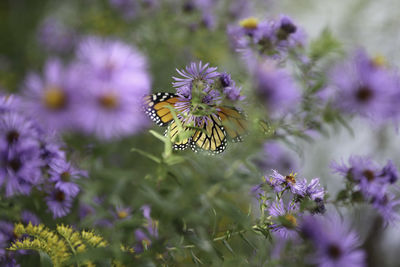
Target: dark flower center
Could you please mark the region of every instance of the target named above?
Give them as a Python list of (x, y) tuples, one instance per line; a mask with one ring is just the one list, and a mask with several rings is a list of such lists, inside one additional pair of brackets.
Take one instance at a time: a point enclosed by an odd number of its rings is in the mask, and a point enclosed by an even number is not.
[(56, 87), (52, 87), (46, 90), (45, 90), (43, 98), (44, 103), (47, 108), (53, 110), (60, 110), (66, 107), (67, 103), (67, 99), (66, 95), (61, 88)]
[(16, 158), (13, 159), (8, 162), (8, 164), (13, 171), (15, 172), (19, 171), (22, 166), (22, 163), (20, 159)]
[(373, 171), (369, 170), (364, 170), (362, 174), (366, 177), (368, 181), (370, 181), (374, 180), (375, 176)]
[(289, 175), (285, 177), (285, 179), (287, 183), (295, 184), (296, 182), (295, 177), (293, 175)]
[(370, 101), (373, 97), (374, 94), (372, 90), (367, 86), (362, 86), (357, 90), (356, 95), (357, 100), (364, 103)]
[(329, 258), (336, 259), (340, 258), (342, 254), (342, 250), (341, 249), (338, 245), (334, 244), (330, 244), (328, 247), (327, 251), (329, 256), (331, 257)]
[(296, 32), (297, 28), (294, 24), (290, 23), (282, 23), (280, 29), (287, 33), (287, 34), (291, 34)]
[(66, 196), (65, 196), (64, 192), (61, 191), (57, 191), (55, 194), (55, 200), (59, 201), (57, 202), (62, 202), (64, 201)]
[(60, 177), (62, 181), (66, 182), (70, 181), (70, 176), (71, 176), (69, 172), (68, 171), (64, 171), (66, 172), (61, 173)]
[(118, 104), (118, 100), (116, 96), (115, 95), (110, 93), (111, 94), (107, 94), (100, 97), (99, 100), (100, 105), (105, 108), (110, 110), (116, 108)]
[(8, 132), (6, 138), (8, 143), (14, 143), (18, 141), (20, 135), (18, 131), (14, 130), (12, 130)]

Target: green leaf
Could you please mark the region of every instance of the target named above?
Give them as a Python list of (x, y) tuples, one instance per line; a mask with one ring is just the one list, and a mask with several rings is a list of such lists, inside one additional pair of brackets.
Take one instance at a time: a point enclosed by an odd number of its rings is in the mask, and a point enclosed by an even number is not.
[(329, 54), (335, 52), (340, 52), (341, 48), (341, 43), (332, 35), (331, 31), (327, 28), (325, 28), (317, 39), (312, 41), (310, 45), (310, 55), (311, 59), (316, 61), (317, 60), (324, 57)]

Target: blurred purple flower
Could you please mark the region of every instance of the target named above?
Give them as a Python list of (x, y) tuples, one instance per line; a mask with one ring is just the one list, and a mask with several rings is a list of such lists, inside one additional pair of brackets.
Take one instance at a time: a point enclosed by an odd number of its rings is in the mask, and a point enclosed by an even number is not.
[(396, 106), (397, 111), (397, 102), (394, 101), (398, 88), (392, 75), (383, 68), (376, 66), (363, 50), (357, 50), (350, 60), (336, 66), (332, 71), (330, 75), (331, 81), (336, 88), (336, 94), (334, 100), (334, 104), (340, 109), (347, 112), (379, 120), (384, 120), (388, 118), (393, 118), (393, 110)]
[(282, 116), (295, 109), (295, 108), (299, 103), (301, 99), (301, 94), (299, 89), (292, 78), (285, 70), (276, 68), (272, 65), (268, 63), (262, 63), (257, 69), (255, 75), (255, 83), (257, 91), (265, 105), (271, 117)]
[(265, 177), (267, 185), (268, 184), (278, 193), (284, 191), (285, 189), (289, 189), (293, 194), (301, 196), (304, 196), (306, 188), (304, 187), (302, 183), (298, 183), (296, 179), (296, 174), (291, 174), (284, 176), (275, 170), (271, 170), (274, 172), (272, 174), (267, 177), (266, 175)]
[(358, 267), (365, 266), (366, 255), (364, 251), (359, 249), (360, 243), (358, 235), (354, 232), (346, 221), (342, 221), (337, 215), (334, 216), (330, 214), (329, 216), (311, 216), (305, 217), (301, 224), (300, 228), (304, 236), (312, 242), (315, 249), (315, 253), (312, 260), (313, 263), (321, 267)]
[(75, 115), (81, 116), (83, 114), (75, 114), (81, 104), (81, 91), (79, 86), (82, 82), (81, 72), (71, 67), (65, 68), (60, 61), (56, 59), (52, 59), (47, 62), (44, 68), (44, 74), (43, 78), (36, 74), (30, 74), (26, 79), (24, 87), (24, 94), (21, 109), (29, 116), (38, 120), (43, 125), (50, 129), (63, 130), (72, 128)]
[(85, 101), (85, 105), (80, 108), (80, 114), (79, 123), (86, 133), (95, 133), (99, 138), (107, 140), (118, 137), (127, 136), (137, 132), (145, 127), (147, 121), (141, 109), (141, 101), (142, 97), (150, 92), (150, 77), (147, 71), (147, 63), (146, 58), (135, 49), (119, 41), (105, 40), (94, 37), (89, 37), (82, 42), (78, 53), (79, 62), (76, 62), (83, 70), (86, 74), (85, 93), (83, 97)]
[(306, 190), (306, 195), (310, 197), (314, 201), (318, 199), (323, 200), (325, 195), (325, 190), (320, 184), (319, 178), (315, 178), (311, 180), (311, 182), (307, 185)]
[(77, 169), (73, 167), (71, 163), (61, 159), (62, 160), (57, 160), (50, 163), (49, 168), (48, 174), (50, 175), (49, 181), (55, 183), (55, 188), (61, 191), (68, 196), (74, 198), (78, 194), (80, 190), (78, 185), (74, 181), (79, 179), (82, 177), (87, 177), (87, 173), (83, 171)]
[(23, 210), (21, 214), (21, 221), (25, 224), (27, 224), (31, 223), (33, 225), (39, 225), (40, 223), (40, 219), (33, 213), (27, 210)]
[(40, 159), (39, 147), (36, 143), (28, 141), (7, 149), (0, 144), (0, 186), (5, 185), (5, 195), (8, 197), (18, 194), (22, 194), (26, 195), (30, 193), (32, 186), (38, 184), (41, 178), (41, 168), (44, 164)]
[(128, 207), (116, 206), (115, 213), (115, 218), (119, 220), (129, 219), (132, 215), (132, 208)]
[(400, 219), (400, 215), (399, 213), (400, 207), (400, 198), (397, 197), (393, 194), (389, 192), (379, 199), (375, 199), (372, 204), (373, 206), (383, 218), (385, 225), (397, 223)]
[(40, 25), (38, 30), (37, 37), (39, 44), (44, 48), (52, 52), (57, 52), (62, 53), (71, 51), (74, 46), (76, 42), (77, 37), (75, 32), (70, 28), (69, 28), (59, 20), (53, 17), (45, 19)]
[(124, 18), (128, 20), (133, 18), (137, 14), (138, 4), (136, 0), (109, 0), (111, 7), (115, 9), (122, 14)]
[(293, 157), (297, 154), (275, 141), (269, 141), (264, 143), (263, 148), (262, 154), (258, 157), (257, 156), (256, 165), (264, 171), (274, 169), (282, 173), (289, 173), (300, 168), (296, 157)]
[(134, 248), (135, 252), (141, 253), (142, 252), (148, 248), (151, 244), (151, 239), (157, 238), (158, 236), (158, 222), (153, 220), (150, 215), (151, 211), (151, 207), (147, 205), (143, 205), (141, 209), (142, 209), (144, 218), (145, 218), (145, 222), (144, 225), (147, 231), (142, 231), (144, 230), (140, 229), (135, 230), (135, 238), (137, 242)]
[(14, 233), (14, 225), (11, 223), (4, 221), (0, 221), (0, 265), (6, 267), (13, 267), (20, 266), (20, 265), (16, 263), (14, 256), (17, 253), (9, 251), (6, 250), (11, 244), (15, 239), (16, 237)]
[(46, 202), (49, 210), (53, 215), (53, 218), (58, 218), (63, 217), (69, 213), (72, 206), (72, 201), (73, 201), (72, 197), (66, 194), (62, 191), (54, 188), (46, 198)]
[(390, 159), (385, 166), (384, 166), (380, 175), (379, 174), (380, 179), (382, 179), (389, 183), (393, 184), (398, 180), (399, 176), (397, 168)]
[(274, 223), (270, 226), (272, 231), (278, 234), (281, 238), (288, 239), (296, 239), (298, 236), (296, 229), (298, 225), (296, 216), (298, 216), (299, 207), (295, 204), (289, 202), (286, 206), (282, 199), (277, 200), (273, 202), (269, 205), (268, 211), (270, 215), (276, 219), (280, 218), (286, 222), (284, 223)]
[(38, 130), (31, 120), (29, 120), (19, 114), (15, 112), (6, 112), (0, 115), (0, 138), (9, 146), (15, 146), (22, 143), (26, 142), (37, 143), (38, 137), (39, 139), (39, 134)]

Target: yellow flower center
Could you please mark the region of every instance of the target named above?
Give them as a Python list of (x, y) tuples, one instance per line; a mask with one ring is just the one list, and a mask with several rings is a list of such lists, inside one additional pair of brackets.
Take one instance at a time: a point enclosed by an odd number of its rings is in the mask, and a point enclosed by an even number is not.
[(372, 64), (378, 67), (383, 67), (387, 65), (387, 63), (386, 59), (383, 55), (379, 54), (377, 55), (373, 58), (372, 59)]
[(129, 214), (125, 211), (119, 211), (118, 210), (117, 215), (119, 219), (123, 219), (127, 217), (128, 215)]
[(51, 87), (47, 89), (46, 89), (44, 93), (43, 99), (45, 106), (49, 109), (54, 110), (58, 110), (62, 109), (66, 106), (67, 102), (67, 100), (66, 96), (64, 92), (61, 88), (57, 87)]
[(104, 95), (99, 98), (99, 102), (101, 106), (107, 109), (112, 109), (116, 108), (118, 104), (118, 100), (116, 96), (114, 94), (110, 93)]
[(249, 29), (256, 29), (258, 25), (259, 20), (257, 18), (253, 17), (249, 17), (249, 18), (244, 19), (239, 22), (239, 25), (244, 28)]
[(292, 227), (296, 227), (297, 225), (297, 219), (291, 214), (286, 214), (285, 217), (286, 220), (290, 223)]

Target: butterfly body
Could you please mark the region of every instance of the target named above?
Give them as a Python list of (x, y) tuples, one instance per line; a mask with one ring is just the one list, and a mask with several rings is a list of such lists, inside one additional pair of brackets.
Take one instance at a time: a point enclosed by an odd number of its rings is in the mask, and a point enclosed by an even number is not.
[(232, 107), (220, 106), (213, 107), (216, 112), (203, 116), (194, 116), (194, 120), (186, 119), (187, 111), (182, 109), (183, 106), (185, 109), (190, 108), (190, 103), (188, 106), (183, 100), (183, 98), (175, 94), (167, 93), (158, 93), (144, 97), (144, 109), (146, 114), (159, 126), (168, 126), (165, 135), (170, 137), (173, 144), (174, 149), (179, 150), (184, 150), (190, 146), (192, 150), (196, 152), (205, 151), (214, 154), (221, 154), (226, 148), (228, 139), (234, 142), (242, 141), (242, 137), (246, 130), (246, 120), (244, 114), (235, 108)]

